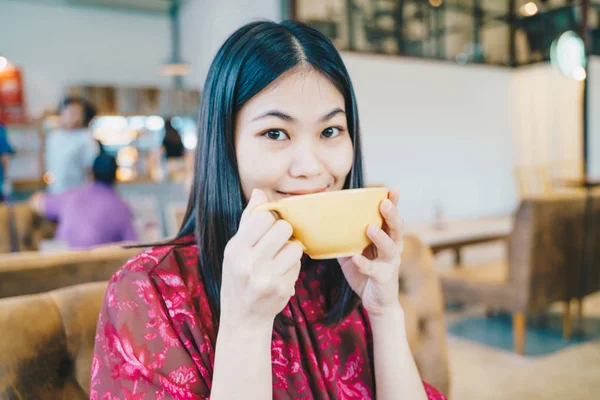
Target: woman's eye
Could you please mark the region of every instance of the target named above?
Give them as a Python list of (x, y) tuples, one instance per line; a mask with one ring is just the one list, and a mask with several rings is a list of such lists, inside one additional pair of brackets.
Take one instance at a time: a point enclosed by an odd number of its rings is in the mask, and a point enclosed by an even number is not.
[(284, 131), (280, 130), (269, 130), (262, 135), (268, 138), (268, 139), (273, 140), (279, 141), (288, 139), (288, 136)]
[(337, 127), (329, 127), (322, 132), (322, 136), (326, 138), (332, 138), (336, 137), (341, 133), (342, 129)]

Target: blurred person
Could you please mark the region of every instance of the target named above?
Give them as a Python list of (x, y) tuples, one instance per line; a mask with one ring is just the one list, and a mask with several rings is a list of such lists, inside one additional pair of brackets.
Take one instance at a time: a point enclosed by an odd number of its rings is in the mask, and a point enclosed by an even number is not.
[(179, 131), (172, 125), (172, 119), (165, 119), (165, 134), (160, 151), (161, 165), (163, 161), (164, 163), (166, 175), (171, 182), (184, 182), (186, 170), (185, 148)]
[(45, 160), (46, 170), (51, 176), (48, 186), (48, 192), (57, 194), (83, 185), (87, 182), (94, 159), (100, 152), (100, 147), (88, 129), (89, 124), (96, 114), (96, 108), (85, 99), (77, 97), (67, 97), (62, 103), (59, 109), (59, 128), (51, 132), (46, 141)]
[(163, 139), (162, 146), (167, 160), (175, 158), (181, 158), (184, 156), (185, 150), (181, 136), (179, 132), (172, 124), (172, 120), (173, 119), (169, 118), (165, 120), (164, 130), (165, 128), (165, 135)]
[(50, 194), (36, 193), (28, 200), (32, 208), (47, 219), (57, 221), (58, 225), (55, 239), (67, 242), (70, 248), (85, 248), (108, 243), (136, 241), (137, 237), (133, 224), (133, 215), (127, 204), (120, 198), (114, 187), (116, 179), (117, 164), (115, 158), (107, 154), (100, 154), (93, 163), (93, 170), (94, 182), (88, 185), (59, 194)]
[(9, 183), (6, 175), (8, 171), (10, 159), (11, 155), (14, 154), (14, 151), (8, 140), (5, 127), (0, 124), (0, 203), (4, 202), (7, 192), (6, 187)]

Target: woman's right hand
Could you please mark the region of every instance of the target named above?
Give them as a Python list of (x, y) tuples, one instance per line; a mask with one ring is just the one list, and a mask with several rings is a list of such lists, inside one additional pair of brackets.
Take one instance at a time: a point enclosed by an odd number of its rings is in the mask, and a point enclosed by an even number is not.
[(297, 242), (288, 242), (293, 232), (291, 225), (284, 220), (276, 219), (272, 213), (267, 211), (252, 212), (259, 205), (268, 201), (264, 192), (257, 189), (252, 192), (250, 200), (242, 215), (238, 231), (228, 243), (225, 250), (222, 272), (223, 274), (221, 292), (221, 322), (238, 326), (247, 326), (255, 324), (273, 324), (276, 315), (281, 312), (295, 292), (295, 284), (298, 278), (303, 250)]

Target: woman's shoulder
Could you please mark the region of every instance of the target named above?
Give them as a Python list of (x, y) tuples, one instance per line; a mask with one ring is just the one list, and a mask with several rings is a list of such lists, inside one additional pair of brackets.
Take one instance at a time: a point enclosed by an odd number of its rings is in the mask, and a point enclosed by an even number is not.
[(153, 279), (158, 278), (171, 282), (180, 280), (183, 273), (183, 269), (188, 269), (190, 265), (197, 264), (198, 254), (197, 246), (194, 242), (193, 236), (180, 237), (165, 245), (155, 246), (140, 252), (127, 261), (111, 278), (110, 283), (114, 284), (132, 277)]

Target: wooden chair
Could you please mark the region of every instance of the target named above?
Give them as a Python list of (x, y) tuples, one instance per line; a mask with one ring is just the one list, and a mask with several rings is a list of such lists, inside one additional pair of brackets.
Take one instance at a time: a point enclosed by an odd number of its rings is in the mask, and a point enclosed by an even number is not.
[(442, 295), (439, 277), (431, 249), (415, 236), (406, 234), (404, 241), (404, 247), (402, 255), (402, 263), (399, 275), (399, 300), (404, 312), (406, 333), (413, 356), (423, 379), (433, 385), (448, 396), (450, 379), (446, 338), (446, 328)]
[[(525, 341), (527, 313), (538, 311), (554, 302), (561, 301), (565, 305), (563, 332), (565, 339), (571, 336), (570, 301), (578, 295), (584, 238), (584, 223), (585, 195), (573, 194), (569, 196), (557, 196), (526, 199), (522, 201), (515, 217), (514, 229), (509, 239), (508, 262), (501, 262), (491, 265), (454, 269), (443, 273), (441, 277), (445, 301), (468, 303), (483, 303), (490, 309), (506, 311), (513, 315), (514, 348), (517, 353), (523, 354)], [(600, 290), (600, 270), (597, 257), (594, 269), (590, 271), (586, 295)], [(595, 199), (596, 232), (600, 232), (600, 196), (596, 194)]]
[(6, 253), (11, 252), (14, 246), (14, 236), (15, 238), (14, 228), (11, 211), (9, 207), (5, 204), (0, 204), (0, 253)]
[(56, 224), (43, 218), (35, 213), (26, 202), (21, 202), (10, 205), (6, 204), (0, 204), (0, 253), (5, 253), (21, 251), (31, 251), (39, 249), (39, 244), (42, 240), (52, 238), (55, 232)]

